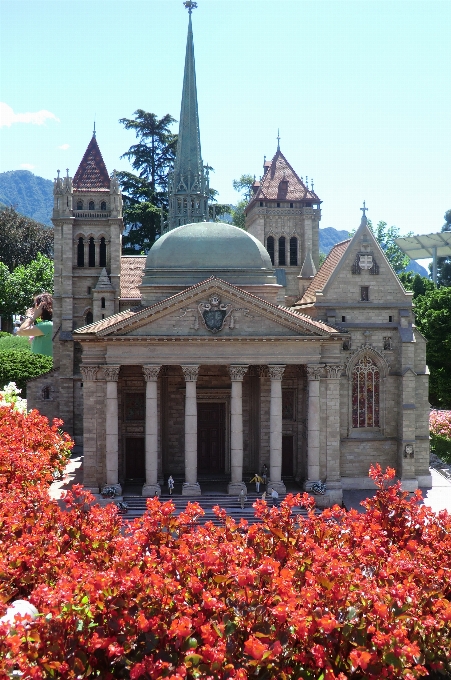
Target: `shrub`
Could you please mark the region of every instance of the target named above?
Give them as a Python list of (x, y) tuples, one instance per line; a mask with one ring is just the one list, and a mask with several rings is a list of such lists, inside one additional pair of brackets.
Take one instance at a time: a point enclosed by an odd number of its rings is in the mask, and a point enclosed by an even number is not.
[[(45, 496), (48, 474), (39, 485), (26, 483), (32, 468), (22, 458), (17, 440), (28, 417), (37, 418), (36, 411), (22, 420), (10, 409), (8, 428), (14, 436), (1, 442), (16, 463), (12, 474), (6, 457), (0, 472), (6, 470), (6, 482), (0, 473), (0, 602), (27, 598), (41, 614), (31, 623), (0, 624), (0, 676), (5, 677), (15, 669), (26, 678), (78, 678), (207, 679), (330, 680), (396, 678), (412, 680), (432, 670), (451, 670), (451, 517), (444, 512), (437, 515), (420, 503), (421, 493), (411, 497), (393, 482), (393, 469), (384, 474), (378, 466), (370, 472), (379, 489), (375, 497), (364, 502), (365, 514), (334, 507), (318, 516), (313, 511), (314, 500), (307, 495), (289, 496), (275, 509), (258, 500), (254, 507), (261, 524), (237, 523), (218, 507), (214, 508), (221, 525), (195, 526), (202, 509), (193, 502), (176, 518), (173, 504), (149, 498), (145, 516), (124, 527), (114, 505), (104, 508), (93, 504), (93, 497), (79, 486), (66, 496), (66, 512)], [(309, 510), (306, 517), (297, 517), (291, 510), (300, 505)], [(42, 437), (43, 422), (35, 421)], [(7, 606), (0, 604), (0, 616)]]
[(30, 341), (28, 337), (19, 336), (15, 336), (10, 334), (5, 333), (5, 335), (0, 337), (0, 352), (12, 350), (31, 351)]
[(1, 353), (0, 366), (0, 386), (1, 388), (10, 382), (15, 382), (18, 388), (22, 390), (23, 397), (26, 395), (26, 381), (43, 374), (51, 370), (53, 365), (53, 361), (51, 357), (15, 349), (6, 351)]
[(451, 411), (443, 410), (432, 410), (430, 413), (429, 423), (430, 427), (431, 445), (431, 449), (438, 457), (446, 462), (451, 463)]
[(0, 339), (6, 337), (11, 337), (11, 334), (7, 332), (3, 331), (0, 331)]

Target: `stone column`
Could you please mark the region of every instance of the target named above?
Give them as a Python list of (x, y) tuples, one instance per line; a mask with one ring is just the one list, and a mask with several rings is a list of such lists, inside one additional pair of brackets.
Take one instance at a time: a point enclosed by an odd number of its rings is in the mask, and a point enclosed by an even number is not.
[(118, 430), (118, 398), (117, 383), (119, 375), (120, 366), (104, 366), (104, 372), (106, 383), (106, 481), (109, 486), (115, 486), (117, 490), (117, 494), (121, 496), (122, 490), (118, 478), (118, 455), (119, 451)]
[(158, 412), (157, 408), (158, 392), (157, 381), (161, 366), (155, 365), (147, 365), (143, 367), (143, 372), (146, 383), (146, 399), (145, 422), (145, 459), (146, 481), (142, 490), (142, 496), (151, 497), (161, 494), (161, 488), (158, 482)]
[(308, 420), (307, 424), (308, 428), (307, 440), (308, 444), (308, 462), (307, 469), (308, 473), (305, 488), (310, 491), (312, 483), (319, 481), (320, 477), (320, 379), (323, 367), (320, 363), (315, 365), (307, 365), (308, 391)]
[(229, 372), (232, 381), (231, 396), (231, 480), (228, 486), (228, 493), (231, 495), (238, 495), (242, 489), (246, 490), (246, 486), (242, 479), (243, 467), (243, 426), (242, 403), (242, 383), (245, 375), (248, 369), (247, 365), (230, 365)]
[(281, 479), (282, 465), (282, 380), (285, 368), (285, 365), (268, 365), (269, 374), (271, 382), (270, 405), (270, 472), (269, 476), (268, 489), (273, 488), (278, 492), (285, 493), (286, 489)]
[(99, 493), (99, 472), (97, 468), (97, 434), (96, 401), (96, 383), (99, 366), (80, 366), (83, 382), (83, 484), (85, 488), (93, 493)]
[(344, 365), (326, 365), (327, 409), (326, 434), (327, 438), (326, 450), (327, 466), (327, 476), (326, 480), (327, 494), (331, 505), (336, 504), (341, 505), (342, 501), (342, 490), (340, 464), (340, 378), (344, 368)]
[(185, 481), (182, 487), (182, 495), (195, 496), (201, 495), (201, 491), (200, 486), (197, 480), (197, 408), (196, 385), (199, 369), (199, 365), (183, 365), (182, 368), (185, 380), (186, 391), (185, 402)]

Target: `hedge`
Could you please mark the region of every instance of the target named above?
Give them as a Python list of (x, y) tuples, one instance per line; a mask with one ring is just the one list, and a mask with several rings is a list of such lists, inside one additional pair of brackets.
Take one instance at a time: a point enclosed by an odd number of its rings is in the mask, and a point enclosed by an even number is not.
[(28, 337), (20, 336), (15, 336), (11, 334), (5, 334), (0, 336), (0, 353), (11, 350), (17, 350), (31, 352), (31, 345)]
[(53, 366), (53, 360), (51, 357), (15, 349), (6, 351), (1, 353), (0, 366), (0, 388), (2, 388), (10, 382), (14, 381), (18, 388), (22, 390), (22, 396), (26, 396), (26, 384), (28, 380), (39, 376), (51, 370)]

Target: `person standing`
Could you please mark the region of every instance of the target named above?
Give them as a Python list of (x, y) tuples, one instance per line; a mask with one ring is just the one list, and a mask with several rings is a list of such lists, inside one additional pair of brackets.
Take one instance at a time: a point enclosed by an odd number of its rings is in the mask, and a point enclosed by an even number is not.
[(53, 357), (53, 346), (52, 342), (53, 330), (53, 303), (52, 296), (47, 293), (43, 293), (36, 296), (33, 307), (27, 310), (24, 320), (19, 328), (17, 332), (17, 336), (28, 336), (33, 338), (31, 345), (31, 352)]
[(279, 495), (276, 489), (272, 488), (271, 490), (271, 494), (272, 502), (273, 507), (278, 507), (278, 501)]
[(174, 481), (172, 475), (170, 475), (167, 482), (168, 486), (169, 493), (171, 496), (174, 488)]
[(256, 488), (256, 492), (259, 493), (260, 489), (260, 483), (264, 482), (263, 481), (263, 479), (257, 474), (259, 473), (255, 473), (255, 476), (250, 480), (250, 484), (251, 483), (255, 482)]
[(246, 500), (247, 500), (246, 495), (244, 488), (241, 489), (241, 490), (238, 498), (240, 503), (241, 509), (244, 509)]
[(263, 482), (264, 485), (267, 485), (268, 469), (265, 463), (262, 468), (262, 472), (261, 475)]

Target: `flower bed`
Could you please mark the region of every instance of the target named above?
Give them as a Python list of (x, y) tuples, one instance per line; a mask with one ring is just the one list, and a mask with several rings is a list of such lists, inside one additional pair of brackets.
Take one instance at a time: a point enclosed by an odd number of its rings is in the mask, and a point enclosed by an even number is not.
[(431, 451), (442, 460), (448, 463), (451, 463), (451, 411), (447, 410), (432, 410), (429, 417)]
[[(236, 523), (219, 508), (214, 509), (221, 525), (193, 526), (202, 509), (195, 503), (188, 504), (185, 512), (175, 518), (173, 504), (149, 498), (146, 515), (126, 525), (113, 504), (101, 509), (80, 486), (67, 495), (65, 511), (47, 497), (52, 467), (58, 470), (67, 441), (34, 412), (26, 417), (6, 407), (0, 411), (13, 435), (6, 435), (0, 422), (0, 483), (0, 617), (12, 601), (25, 599), (38, 609), (38, 618), (0, 623), (0, 677), (7, 677), (15, 669), (23, 673), (22, 678), (59, 678), (204, 679), (253, 678), (281, 680), (300, 678), (323, 680), (402, 678), (409, 680), (423, 676), (430, 669), (451, 669), (451, 517), (445, 512), (438, 515), (419, 503), (420, 494), (410, 496), (393, 483), (394, 471), (370, 470), (378, 488), (377, 496), (366, 501), (364, 515), (336, 507), (316, 516), (309, 495), (288, 496), (279, 508), (269, 508), (264, 501), (256, 501), (255, 510), (261, 524)], [(299, 504), (308, 509), (308, 517), (295, 517), (291, 509)], [(34, 450), (34, 467), (29, 465)]]

